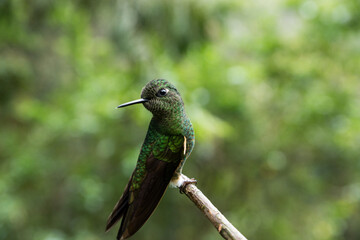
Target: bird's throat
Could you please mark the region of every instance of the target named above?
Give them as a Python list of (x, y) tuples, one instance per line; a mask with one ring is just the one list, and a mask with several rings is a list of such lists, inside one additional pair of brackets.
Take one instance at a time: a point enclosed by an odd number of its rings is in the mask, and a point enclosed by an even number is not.
[(160, 133), (168, 135), (175, 135), (182, 134), (184, 131), (184, 123), (187, 118), (185, 112), (181, 112), (180, 114), (163, 116), (156, 116), (154, 115), (152, 119), (150, 124)]

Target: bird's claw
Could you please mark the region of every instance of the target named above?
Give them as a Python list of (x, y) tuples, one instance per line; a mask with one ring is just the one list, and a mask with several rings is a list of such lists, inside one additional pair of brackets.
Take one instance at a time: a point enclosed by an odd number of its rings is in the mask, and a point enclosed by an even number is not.
[(185, 189), (188, 184), (195, 184), (195, 185), (197, 184), (197, 180), (194, 178), (190, 178), (192, 179), (185, 180), (179, 188), (181, 194), (183, 194)]

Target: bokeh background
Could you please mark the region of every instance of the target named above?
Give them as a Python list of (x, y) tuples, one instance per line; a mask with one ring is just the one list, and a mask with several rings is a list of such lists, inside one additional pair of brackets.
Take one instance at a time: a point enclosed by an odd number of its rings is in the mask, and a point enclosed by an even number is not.
[[(139, 98), (142, 87), (152, 78), (166, 78), (175, 84), (181, 93), (196, 131), (196, 147), (184, 168), (185, 174), (198, 180), (198, 186), (209, 198), (248, 239), (318, 239), (360, 239), (360, 2), (356, 0), (279, 0), (271, 1), (205, 0), (101, 1), (1, 0), (0, 8), (0, 239), (60, 240), (67, 239), (84, 240), (115, 239), (117, 229), (104, 233), (106, 219), (121, 194), (134, 167), (151, 115), (140, 105), (115, 111), (118, 104)], [(176, 189), (168, 189), (157, 210), (133, 239), (221, 239), (208, 221), (190, 201)]]

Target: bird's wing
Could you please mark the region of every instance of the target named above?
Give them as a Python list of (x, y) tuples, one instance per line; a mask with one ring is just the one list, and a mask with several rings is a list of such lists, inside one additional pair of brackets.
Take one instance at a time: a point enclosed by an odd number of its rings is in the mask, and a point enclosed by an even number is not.
[(142, 169), (137, 167), (134, 172), (121, 198), (115, 207), (108, 220), (107, 229), (108, 229), (122, 217), (123, 219), (118, 234), (118, 239), (125, 239), (137, 232), (150, 216), (158, 204), (162, 197), (175, 171), (184, 155), (184, 136), (180, 135), (174, 136), (163, 136), (157, 137), (155, 141), (151, 146), (150, 152), (145, 160), (145, 175), (141, 174)]

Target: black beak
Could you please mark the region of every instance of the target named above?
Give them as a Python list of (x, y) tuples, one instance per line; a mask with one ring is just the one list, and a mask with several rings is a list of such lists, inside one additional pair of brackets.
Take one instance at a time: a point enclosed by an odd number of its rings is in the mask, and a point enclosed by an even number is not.
[(150, 100), (146, 99), (141, 98), (141, 99), (136, 100), (122, 104), (116, 107), (119, 108), (120, 108), (128, 106), (135, 104), (142, 103), (149, 101)]

